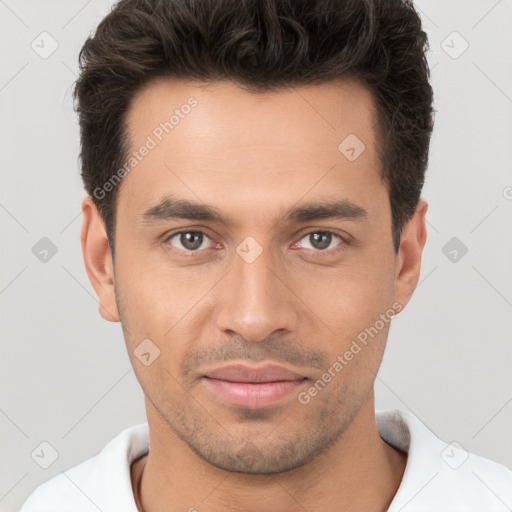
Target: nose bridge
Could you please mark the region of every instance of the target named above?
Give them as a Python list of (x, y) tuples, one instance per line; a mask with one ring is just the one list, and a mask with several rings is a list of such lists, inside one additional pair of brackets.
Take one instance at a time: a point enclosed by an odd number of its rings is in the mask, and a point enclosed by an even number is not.
[(219, 329), (233, 331), (250, 341), (263, 340), (275, 330), (291, 330), (295, 329), (296, 315), (293, 305), (292, 294), (276, 275), (279, 271), (269, 248), (265, 249), (253, 239), (246, 239), (237, 248), (229, 278), (225, 280), (221, 302), (218, 306), (217, 325)]

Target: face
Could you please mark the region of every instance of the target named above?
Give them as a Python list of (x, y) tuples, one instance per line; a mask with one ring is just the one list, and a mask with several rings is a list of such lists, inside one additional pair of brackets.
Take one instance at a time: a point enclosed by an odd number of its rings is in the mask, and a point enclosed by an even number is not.
[[(393, 253), (390, 204), (386, 185), (381, 179), (375, 136), (375, 104), (370, 92), (353, 80), (259, 94), (248, 93), (229, 82), (203, 83), (161, 81), (148, 86), (135, 97), (127, 119), (131, 149), (141, 157), (123, 179), (118, 192), (114, 270), (98, 214), (89, 201), (82, 234), (87, 269), (99, 297), (103, 317), (121, 321), (131, 362), (147, 399), (148, 421), (158, 423), (209, 463), (229, 471), (256, 473), (282, 472), (307, 463), (341, 437), (371, 395), (375, 377), (380, 364), (392, 315), (405, 306), (417, 281), (424, 236), (416, 221), (405, 230), (399, 255)], [(269, 365), (279, 365), (278, 373), (251, 372)], [(242, 366), (219, 373), (220, 369), (233, 364)]]

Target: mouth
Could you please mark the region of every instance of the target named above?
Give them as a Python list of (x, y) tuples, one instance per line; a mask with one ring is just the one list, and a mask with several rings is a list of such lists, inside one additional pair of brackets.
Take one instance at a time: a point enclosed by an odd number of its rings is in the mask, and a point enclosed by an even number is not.
[(208, 391), (224, 402), (236, 406), (254, 409), (272, 406), (297, 393), (309, 378), (280, 366), (267, 364), (263, 366), (255, 367), (244, 365), (231, 365), (209, 371), (203, 376), (202, 381)]

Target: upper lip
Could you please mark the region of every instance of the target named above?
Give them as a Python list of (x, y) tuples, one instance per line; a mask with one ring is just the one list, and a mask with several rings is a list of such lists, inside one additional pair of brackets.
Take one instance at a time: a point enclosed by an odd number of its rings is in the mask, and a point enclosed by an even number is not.
[(234, 382), (261, 383), (268, 382), (302, 380), (307, 378), (299, 374), (277, 365), (267, 364), (260, 366), (251, 366), (239, 364), (234, 364), (214, 369), (205, 373), (204, 377)]

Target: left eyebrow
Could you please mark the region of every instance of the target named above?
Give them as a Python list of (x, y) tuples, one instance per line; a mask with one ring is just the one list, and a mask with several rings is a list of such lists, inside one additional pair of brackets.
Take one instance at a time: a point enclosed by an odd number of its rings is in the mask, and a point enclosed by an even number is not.
[[(176, 219), (181, 219), (216, 222), (231, 227), (235, 224), (232, 219), (225, 217), (221, 211), (211, 206), (183, 199), (177, 199), (169, 197), (165, 197), (157, 204), (151, 207), (140, 215), (142, 223), (149, 224)], [(307, 221), (333, 219), (346, 220), (365, 220), (368, 216), (368, 212), (360, 206), (347, 199), (335, 201), (319, 201), (292, 208), (276, 219), (278, 224), (303, 222)]]
[(331, 219), (348, 220), (365, 220), (368, 216), (368, 212), (360, 206), (347, 199), (332, 202), (326, 201), (322, 201), (303, 205), (292, 209), (283, 215), (279, 220), (280, 223)]

